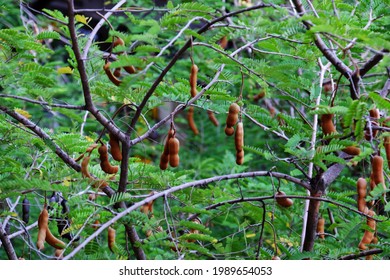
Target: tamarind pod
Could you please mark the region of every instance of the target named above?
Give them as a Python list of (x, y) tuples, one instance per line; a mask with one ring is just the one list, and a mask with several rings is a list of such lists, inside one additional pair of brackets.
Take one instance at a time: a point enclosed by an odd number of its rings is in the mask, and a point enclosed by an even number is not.
[[(141, 205), (140, 211), (145, 214), (153, 213), (153, 209), (154, 201), (155, 200), (150, 201), (146, 203), (142, 206)], [(157, 193), (158, 192), (153, 191), (149, 193), (149, 196), (151, 196)]]
[(95, 230), (100, 227), (100, 221), (99, 220), (95, 220), (93, 224), (92, 223), (92, 228), (96, 229)]
[(238, 165), (242, 165), (244, 162), (244, 150), (242, 150), (237, 152), (236, 153), (236, 164)]
[(111, 227), (108, 227), (108, 246), (111, 252), (114, 252), (115, 244), (116, 231)]
[(380, 118), (380, 113), (378, 109), (376, 108), (369, 110), (369, 114), (372, 119), (377, 120)]
[(197, 128), (196, 124), (193, 117), (194, 113), (194, 108), (192, 107), (190, 107), (187, 113), (187, 118), (188, 124), (190, 128), (193, 132), (195, 135), (199, 134), (199, 132)]
[(345, 148), (342, 151), (350, 155), (355, 155), (353, 156), (359, 155), (361, 151), (360, 148), (353, 146), (349, 146)]
[(55, 252), (55, 256), (56, 258), (61, 260), (63, 257), (63, 251), (65, 250), (61, 249), (56, 249)]
[[(195, 218), (191, 220), (194, 223), (198, 224), (202, 224), (202, 221), (197, 217), (195, 217)], [(199, 230), (195, 229), (190, 229), (189, 232), (191, 234), (199, 234)], [(196, 241), (197, 240), (192, 239), (188, 239), (187, 242), (192, 243)]]
[(114, 76), (109, 67), (110, 66), (110, 62), (107, 61), (107, 62), (104, 66), (103, 68), (107, 76), (111, 82), (117, 86), (118, 86), (122, 83), (121, 82), (118, 78)]
[[(376, 226), (376, 222), (374, 219), (368, 218), (367, 219), (367, 224), (370, 228), (372, 230), (365, 230), (364, 234), (358, 246), (359, 249), (362, 250), (367, 250), (368, 248), (366, 245), (370, 244), (374, 239), (375, 235)], [(372, 217), (373, 216), (375, 215), (375, 212), (371, 210), (370, 209), (368, 215)]]
[(333, 114), (325, 114), (321, 115), (321, 124), (322, 130), (324, 134), (325, 135), (326, 135), (337, 132), (336, 131), (336, 128), (333, 123)]
[(169, 163), (171, 167), (175, 167), (179, 166), (180, 159), (179, 155), (175, 154), (177, 155), (170, 155), (169, 159)]
[(132, 74), (136, 73), (136, 71), (135, 67), (131, 65), (132, 66), (124, 66), (123, 68), (127, 73)]
[(238, 119), (238, 114), (228, 114), (226, 121), (226, 126), (228, 127), (232, 127), (237, 123)]
[(390, 169), (390, 136), (385, 136), (384, 139), (384, 145), (383, 143), (385, 150), (386, 158), (387, 160), (388, 166)]
[(260, 99), (264, 98), (266, 94), (264, 90), (259, 93), (253, 96), (253, 100), (254, 102), (258, 102)]
[(364, 177), (363, 179), (362, 177), (358, 179), (357, 184), (357, 190), (358, 196), (357, 200), (358, 210), (362, 212), (365, 212), (367, 207), (366, 204), (365, 197), (366, 199), (367, 187), (367, 182)]
[(293, 205), (293, 200), (288, 198), (283, 197), (279, 197), (286, 195), (283, 191), (279, 191), (275, 194), (276, 202), (281, 206), (287, 208)]
[(197, 84), (197, 80), (198, 66), (196, 64), (192, 64), (191, 69), (189, 81), (191, 90), (191, 96), (194, 97), (196, 96), (197, 92), (196, 88)]
[(228, 45), (228, 41), (227, 36), (224, 36), (220, 39), (219, 44), (221, 47), (221, 48), (226, 49)]
[(119, 66), (117, 69), (116, 67), (113, 73), (114, 76), (118, 78), (121, 77), (121, 69)]
[(111, 147), (111, 154), (114, 160), (119, 161), (123, 160), (122, 159), (122, 155), (119, 141), (117, 137), (114, 134), (110, 133), (109, 134), (109, 143)]
[(322, 233), (326, 232), (324, 230), (325, 223), (325, 219), (322, 217), (318, 219), (317, 228), (317, 233), (320, 239), (325, 239), (325, 235)]
[(160, 158), (160, 162), (159, 166), (161, 170), (166, 170), (168, 168), (169, 160), (169, 155), (167, 155), (163, 153), (162, 154)]
[(173, 138), (169, 139), (169, 154), (170, 156), (177, 155), (179, 152), (180, 147), (180, 143), (178, 139), (175, 137), (171, 137)]
[(119, 38), (121, 37), (115, 36), (115, 40), (113, 42), (113, 48), (114, 48), (120, 45), (123, 46), (124, 44), (124, 43), (123, 39)]
[(219, 126), (219, 122), (217, 118), (216, 118), (214, 113), (212, 111), (208, 110), (207, 111), (208, 116), (209, 120), (216, 126)]
[(235, 143), (236, 151), (238, 152), (242, 151), (244, 142), (244, 134), (243, 123), (241, 122), (240, 121), (237, 125), (235, 133)]
[(110, 174), (115, 174), (117, 173), (119, 169), (118, 166), (112, 166), (109, 161), (108, 158), (108, 152), (107, 145), (106, 147), (103, 143), (98, 149), (98, 150), (100, 157), (100, 164), (101, 168), (105, 173)]
[(232, 136), (234, 133), (235, 132), (234, 127), (230, 126), (232, 127), (225, 126), (225, 134), (228, 136)]
[(45, 241), (54, 248), (59, 249), (64, 249), (65, 247), (65, 243), (61, 240), (55, 237), (51, 232), (48, 226), (47, 228)]
[(30, 204), (29, 200), (25, 197), (22, 202), (22, 217), (23, 223), (24, 221), (27, 225), (29, 221), (30, 208)]
[(44, 248), (44, 242), (45, 242), (48, 225), (48, 219), (49, 217), (48, 212), (45, 205), (40, 214), (38, 218), (38, 229), (37, 246), (38, 250), (43, 250)]
[(385, 190), (385, 184), (383, 172), (383, 159), (381, 156), (377, 155), (373, 157), (372, 162), (372, 177), (376, 185), (382, 183), (382, 184)]
[(237, 103), (233, 102), (229, 107), (229, 112), (227, 113), (232, 114), (238, 114), (240, 111), (240, 107)]
[(88, 166), (90, 158), (90, 156), (85, 156), (83, 159), (81, 166), (81, 172), (83, 177), (86, 178), (92, 178), (92, 177), (89, 172), (88, 170)]

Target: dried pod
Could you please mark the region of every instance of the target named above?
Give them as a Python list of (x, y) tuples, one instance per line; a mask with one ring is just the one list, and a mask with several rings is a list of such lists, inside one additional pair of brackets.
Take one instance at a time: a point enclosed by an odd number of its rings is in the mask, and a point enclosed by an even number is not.
[(231, 136), (233, 135), (235, 130), (234, 131), (234, 127), (231, 127), (225, 126), (225, 133), (227, 136)]
[(111, 228), (113, 227), (108, 227), (108, 246), (111, 252), (115, 252), (114, 251), (116, 245), (115, 244), (116, 233), (115, 229)]
[(219, 122), (215, 115), (212, 111), (208, 110), (207, 111), (208, 117), (211, 122), (216, 126), (219, 126)]
[(83, 177), (86, 178), (92, 178), (92, 177), (89, 172), (88, 170), (88, 166), (90, 158), (90, 156), (85, 156), (83, 159), (81, 166), (81, 172)]
[(51, 232), (48, 226), (47, 228), (45, 241), (54, 248), (59, 249), (64, 249), (65, 247), (65, 243), (61, 240), (55, 237)]
[(48, 226), (48, 221), (49, 217), (48, 212), (45, 205), (40, 214), (38, 218), (38, 229), (37, 246), (38, 250), (43, 250), (44, 248), (44, 243), (46, 238), (46, 234)]
[(168, 168), (169, 158), (169, 140), (174, 136), (175, 132), (173, 129), (170, 129), (168, 133), (166, 141), (165, 141), (163, 153), (161, 154), (160, 161), (160, 169), (163, 170), (167, 169)]
[[(362, 250), (366, 250), (368, 249), (367, 245), (371, 244), (374, 239), (375, 235), (376, 226), (376, 222), (374, 219), (368, 218), (367, 219), (367, 226), (371, 229), (369, 230), (365, 230), (363, 237), (358, 246), (359, 249)], [(373, 217), (375, 214), (375, 212), (370, 210), (368, 214), (369, 216)]]
[(196, 124), (194, 120), (194, 108), (192, 107), (191, 106), (188, 110), (187, 114), (187, 118), (188, 124), (190, 128), (193, 132), (195, 135), (199, 134), (199, 132), (197, 128)]
[(103, 68), (107, 76), (112, 83), (113, 83), (117, 86), (119, 86), (121, 83), (121, 81), (116, 77), (114, 75), (111, 71), (110, 68), (110, 62), (107, 61)]
[(333, 123), (333, 114), (325, 114), (321, 115), (321, 126), (324, 134), (327, 135), (331, 134), (336, 132), (336, 128)]
[(367, 207), (365, 199), (366, 198), (367, 188), (367, 183), (366, 179), (365, 179), (361, 177), (361, 178), (358, 179), (357, 184), (357, 191), (358, 195), (357, 200), (358, 210), (362, 212), (365, 212)]
[(190, 85), (191, 92), (190, 90), (191, 96), (191, 97), (195, 97), (197, 94), (197, 88), (196, 90), (197, 82), (197, 78), (198, 68), (196, 64), (192, 64), (191, 69), (189, 81)]
[(283, 191), (279, 191), (275, 194), (276, 202), (281, 206), (287, 208), (293, 205), (293, 200), (285, 197), (281, 197), (279, 196), (284, 196), (286, 195)]
[(113, 73), (114, 76), (118, 78), (121, 77), (121, 68), (118, 67), (117, 69), (116, 67)]
[(117, 173), (119, 169), (118, 166), (112, 166), (109, 161), (108, 158), (108, 152), (107, 145), (106, 147), (103, 143), (99, 148), (98, 150), (100, 157), (100, 164), (101, 168), (105, 173), (110, 174), (115, 174)]
[(350, 155), (356, 156), (360, 154), (361, 151), (360, 148), (353, 146), (349, 146), (345, 148), (342, 151)]
[(169, 163), (171, 167), (177, 167), (179, 164), (179, 155), (180, 143), (178, 139), (174, 137), (172, 137), (169, 141)]
[(30, 212), (30, 203), (28, 199), (26, 198), (24, 198), (22, 202), (22, 219), (24, 222), (24, 223), (28, 224), (29, 220)]
[(119, 139), (113, 134), (111, 133), (109, 133), (109, 142), (111, 149), (111, 154), (114, 160), (119, 161), (123, 160), (122, 159), (122, 153), (121, 151)]
[(236, 127), (235, 136), (235, 143), (236, 151), (238, 152), (242, 150), (243, 149), (244, 141), (244, 134), (243, 123), (241, 122), (239, 122)]
[(318, 219), (317, 228), (317, 233), (320, 239), (325, 239), (324, 231), (325, 227), (325, 219), (322, 217)]

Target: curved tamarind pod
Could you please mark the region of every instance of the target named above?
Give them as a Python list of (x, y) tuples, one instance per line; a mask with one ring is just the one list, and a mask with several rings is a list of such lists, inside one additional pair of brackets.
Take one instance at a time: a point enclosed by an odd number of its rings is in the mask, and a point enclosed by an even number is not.
[(115, 40), (113, 42), (113, 48), (117, 47), (119, 45), (123, 46), (124, 44), (124, 43), (123, 39), (119, 38), (121, 37), (115, 36)]
[(121, 77), (121, 69), (119, 66), (117, 69), (116, 67), (113, 73), (114, 76), (118, 78)]
[(213, 112), (209, 110), (207, 110), (208, 117), (211, 122), (216, 126), (219, 126), (219, 122), (217, 118), (215, 116), (214, 112)]
[[(374, 219), (368, 218), (367, 219), (367, 224), (370, 228), (372, 230), (365, 230), (363, 237), (358, 246), (359, 249), (362, 250), (366, 250), (369, 248), (365, 245), (372, 244), (370, 243), (374, 240), (376, 227), (376, 222)], [(375, 215), (375, 212), (371, 210), (370, 209), (368, 215), (372, 217)]]
[(275, 194), (276, 202), (281, 206), (287, 208), (293, 205), (293, 200), (288, 198), (283, 197), (279, 197), (286, 195), (283, 191), (279, 191)]
[(38, 230), (37, 246), (38, 250), (40, 250), (44, 249), (44, 242), (45, 242), (48, 225), (48, 219), (49, 217), (48, 212), (45, 205), (40, 214), (38, 218), (38, 226), (39, 232)]
[(118, 139), (114, 134), (110, 133), (109, 134), (109, 143), (111, 147), (111, 154), (114, 160), (119, 161), (123, 160), (122, 159), (122, 154), (120, 146), (120, 143)]
[(48, 226), (47, 228), (45, 241), (54, 248), (59, 249), (64, 249), (65, 247), (65, 243), (61, 240), (55, 237), (51, 232)]
[(357, 184), (357, 191), (358, 195), (357, 200), (358, 210), (362, 212), (365, 212), (367, 208), (366, 201), (365, 201), (367, 190), (367, 182), (364, 177), (363, 179), (362, 177), (358, 179)]
[(90, 156), (85, 156), (83, 159), (81, 166), (81, 172), (84, 178), (92, 178), (92, 177), (89, 172), (88, 170), (88, 166), (90, 158)]
[(116, 231), (111, 227), (108, 227), (108, 246), (111, 252), (114, 252), (115, 244)]
[(361, 151), (360, 148), (353, 146), (349, 146), (345, 148), (342, 151), (350, 155), (355, 155), (353, 156), (359, 155)]
[(132, 74), (136, 73), (136, 69), (135, 67), (131, 65), (132, 66), (124, 66), (123, 68), (127, 73)]
[(325, 225), (325, 219), (322, 217), (318, 219), (317, 228), (317, 233), (320, 239), (325, 239), (325, 235), (322, 233), (326, 232), (324, 231)]
[(100, 157), (100, 164), (101, 168), (105, 173), (110, 174), (115, 174), (117, 173), (119, 169), (118, 166), (112, 166), (109, 161), (108, 158), (108, 152), (107, 145), (106, 147), (103, 143), (98, 149), (98, 150)]
[(196, 64), (192, 64), (191, 69), (189, 81), (191, 90), (190, 92), (192, 97), (195, 97), (197, 93), (197, 89), (196, 88), (197, 84), (197, 80), (198, 66)]
[(170, 140), (169, 138), (169, 163), (171, 167), (177, 167), (179, 164), (179, 155), (180, 143), (178, 139), (174, 137), (173, 136)]
[(244, 141), (244, 134), (243, 123), (239, 121), (236, 127), (235, 136), (235, 143), (236, 151), (239, 152), (243, 149)]
[(199, 134), (199, 132), (197, 128), (196, 124), (193, 117), (194, 113), (194, 108), (192, 107), (191, 106), (188, 110), (187, 114), (187, 118), (188, 124), (190, 128), (193, 132), (195, 135)]
[(321, 115), (321, 125), (324, 135), (328, 135), (336, 132), (336, 128), (333, 123), (333, 118), (334, 114), (325, 114)]
[(119, 86), (121, 83), (121, 81), (116, 77), (114, 75), (111, 71), (109, 67), (110, 66), (110, 62), (107, 61), (105, 65), (104, 64), (103, 68), (106, 74), (110, 81), (116, 85), (117, 86)]
[(25, 197), (22, 202), (22, 217), (23, 223), (24, 221), (27, 225), (29, 221), (30, 208), (30, 204), (29, 200)]

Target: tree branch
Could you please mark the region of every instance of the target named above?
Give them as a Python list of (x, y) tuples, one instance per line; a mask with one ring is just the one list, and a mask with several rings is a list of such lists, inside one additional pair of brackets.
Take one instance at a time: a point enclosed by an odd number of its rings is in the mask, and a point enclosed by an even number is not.
[(8, 257), (11, 260), (16, 260), (18, 259), (12, 244), (10, 240), (7, 235), (6, 231), (4, 230), (2, 225), (0, 221), (0, 239), (4, 247)]

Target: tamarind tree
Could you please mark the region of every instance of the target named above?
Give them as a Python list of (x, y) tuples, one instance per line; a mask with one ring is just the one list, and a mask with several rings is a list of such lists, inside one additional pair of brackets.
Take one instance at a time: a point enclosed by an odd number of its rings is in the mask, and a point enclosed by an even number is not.
[(67, 4), (40, 7), (33, 1), (2, 1), (0, 24), (0, 113), (0, 223), (1, 259), (332, 259), (388, 259), (390, 254), (387, 192), (390, 158), (389, 98), (390, 80), (389, 56), (390, 2), (373, 0), (279, 1), (109, 1), (93, 7), (75, 6), (74, 0), (60, 1)]

